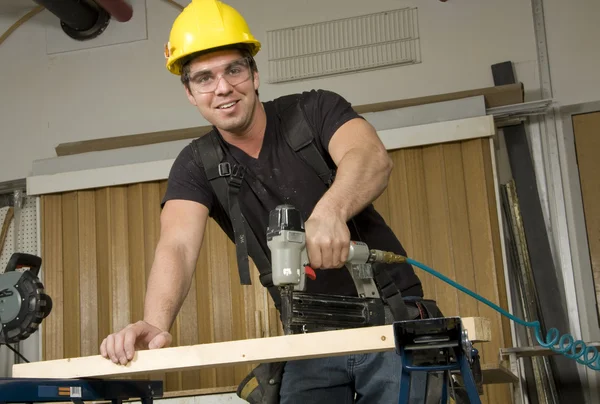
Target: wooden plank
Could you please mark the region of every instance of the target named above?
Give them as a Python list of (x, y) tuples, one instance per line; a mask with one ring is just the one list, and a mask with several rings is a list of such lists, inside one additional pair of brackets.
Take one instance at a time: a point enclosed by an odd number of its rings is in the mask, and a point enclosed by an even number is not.
[(524, 99), (523, 85), (519, 83), (507, 85), (475, 89), (456, 92), (394, 101), (389, 101), (371, 104), (356, 106), (353, 108), (360, 114), (370, 112), (375, 112), (406, 107), (444, 101), (466, 98), (480, 95), (484, 95), (486, 108), (522, 103)]
[(584, 213), (588, 244), (596, 294), (596, 304), (600, 310), (600, 203), (600, 162), (597, 157), (600, 152), (600, 112), (582, 114), (572, 116), (573, 128), (581, 188), (581, 194)]
[[(486, 108), (522, 103), (524, 98), (523, 87), (521, 83), (508, 85), (483, 88), (429, 96), (354, 106), (357, 113), (361, 114), (413, 106), (483, 95), (485, 99)], [(190, 139), (199, 137), (211, 130), (211, 126), (196, 127), (115, 137), (66, 143), (61, 143), (55, 148), (57, 156), (63, 156), (96, 151), (138, 146), (185, 139)]]
[(89, 152), (114, 149), (126, 147), (132, 147), (150, 144), (194, 138), (199, 137), (211, 130), (213, 126), (201, 126), (196, 127), (139, 134), (114, 137), (64, 143), (59, 144), (55, 149), (58, 156), (64, 156)]
[[(162, 371), (191, 370), (212, 367), (218, 368), (231, 365), (257, 363), (272, 361), (317, 358), (341, 355), (389, 351), (395, 350), (393, 325), (380, 326), (273, 337), (201, 344), (190, 346), (173, 347), (151, 350), (137, 351), (132, 361), (125, 366), (116, 364), (98, 355), (85, 357), (61, 359), (13, 365), (13, 377), (44, 378), (102, 377), (141, 374)], [(463, 324), (473, 341), (481, 341), (490, 334), (478, 335), (476, 331), (489, 328), (489, 320), (484, 318), (464, 319)], [(479, 324), (472, 328), (466, 328), (475, 323)]]

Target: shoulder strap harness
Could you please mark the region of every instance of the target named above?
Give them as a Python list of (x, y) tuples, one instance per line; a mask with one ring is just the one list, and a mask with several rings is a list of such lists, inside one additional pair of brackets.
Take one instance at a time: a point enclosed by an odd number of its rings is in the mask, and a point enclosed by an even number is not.
[[(219, 201), (229, 217), (231, 226), (225, 223), (219, 223), (235, 242), (238, 267), (241, 284), (251, 285), (248, 258), (249, 251), (259, 271), (261, 284), (267, 288), (272, 297), (276, 307), (279, 308), (281, 300), (279, 292), (272, 282), (270, 261), (259, 243), (253, 231), (249, 227), (241, 211), (238, 198), (239, 190), (244, 179), (244, 167), (240, 165), (231, 166), (225, 159), (224, 152), (217, 134), (214, 130), (192, 142), (195, 157), (201, 160), (207, 177)], [(290, 147), (308, 163), (328, 187), (334, 182), (335, 170), (328, 165), (315, 143), (314, 131), (306, 118), (301, 97), (291, 96), (291, 102), (285, 103), (278, 111), (285, 138)], [(406, 307), (399, 290), (387, 272), (381, 266), (373, 265), (374, 277), (395, 318), (405, 319)]]

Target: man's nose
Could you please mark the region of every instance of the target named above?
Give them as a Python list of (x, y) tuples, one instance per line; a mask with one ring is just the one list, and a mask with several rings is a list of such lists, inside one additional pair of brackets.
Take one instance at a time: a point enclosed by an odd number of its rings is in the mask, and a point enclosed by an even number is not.
[(223, 76), (219, 76), (218, 80), (216, 85), (215, 94), (219, 95), (228, 94), (232, 92), (233, 91), (233, 87)]

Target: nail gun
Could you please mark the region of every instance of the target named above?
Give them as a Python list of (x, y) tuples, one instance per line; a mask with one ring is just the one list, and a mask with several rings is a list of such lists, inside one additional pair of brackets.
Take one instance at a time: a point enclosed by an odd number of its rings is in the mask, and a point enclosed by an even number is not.
[(357, 297), (310, 293), (306, 293), (306, 278), (315, 279), (316, 275), (313, 269), (309, 266), (304, 225), (300, 212), (291, 205), (280, 205), (270, 213), (267, 231), (267, 243), (271, 252), (272, 277), (274, 285), (278, 287), (281, 295), (281, 316), (284, 335), (347, 328), (351, 328), (385, 324), (385, 316), (384, 305), (375, 282), (371, 263), (402, 263), (406, 258), (390, 252), (371, 249), (363, 242), (351, 241), (347, 260), (345, 264), (351, 275), (358, 293)]

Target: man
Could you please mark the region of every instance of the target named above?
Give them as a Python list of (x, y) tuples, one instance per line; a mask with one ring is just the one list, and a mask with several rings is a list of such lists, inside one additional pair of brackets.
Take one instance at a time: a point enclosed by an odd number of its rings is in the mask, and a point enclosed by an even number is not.
[[(175, 21), (166, 50), (168, 70), (181, 76), (188, 100), (214, 128), (230, 166), (245, 167), (245, 177), (238, 194), (243, 216), (256, 235), (265, 234), (269, 212), (282, 202), (294, 205), (303, 214), (310, 263), (313, 268), (330, 269), (319, 271), (316, 281), (308, 281), (307, 292), (356, 295), (356, 290), (345, 264), (350, 239), (365, 241), (370, 247), (405, 253), (400, 243), (371, 204), (386, 188), (393, 164), (372, 126), (358, 115), (342, 97), (329, 91), (310, 91), (294, 97), (282, 97), (264, 104), (258, 98), (259, 75), (253, 56), (260, 50), (260, 44), (251, 34), (243, 18), (232, 8), (216, 0), (194, 0)], [(219, 203), (195, 150), (191, 143), (178, 156), (171, 170), (161, 216), (161, 233), (148, 283), (144, 319), (108, 336), (101, 344), (101, 354), (116, 363), (126, 364), (133, 356), (135, 349), (151, 349), (169, 346), (171, 342), (170, 328), (187, 294), (200, 250), (207, 221), (211, 216), (224, 228), (230, 225), (227, 208)], [(355, 396), (368, 403), (394, 402), (397, 398), (400, 369), (399, 356), (392, 352), (385, 353), (287, 362), (281, 388), (281, 403), (353, 402)], [(283, 137), (284, 123), (279, 112), (283, 104), (302, 99), (306, 119), (315, 131), (317, 147), (337, 169), (334, 182), (328, 187), (308, 164), (289, 147)], [(390, 275), (404, 296), (422, 296), (421, 283), (410, 266), (404, 265), (392, 269)], [(258, 241), (267, 253), (266, 236)], [(260, 184), (259, 191), (249, 183)]]

